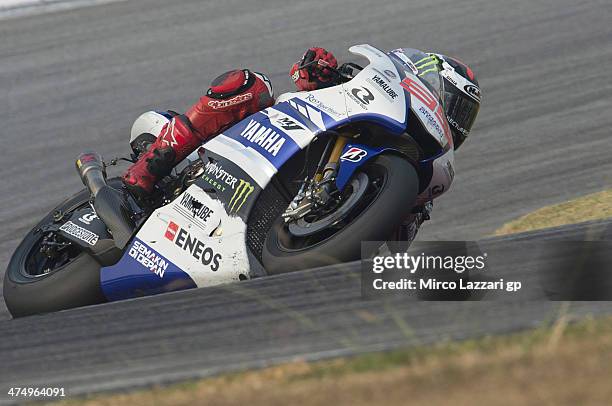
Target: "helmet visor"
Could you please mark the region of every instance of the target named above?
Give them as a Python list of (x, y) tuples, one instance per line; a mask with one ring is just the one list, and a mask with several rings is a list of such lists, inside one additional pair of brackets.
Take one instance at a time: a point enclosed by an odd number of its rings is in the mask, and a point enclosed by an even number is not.
[(445, 79), (444, 82), (444, 105), (449, 125), (453, 133), (454, 144), (456, 150), (466, 139), (478, 114), (479, 108), (479, 103), (474, 99), (455, 87), (452, 83)]

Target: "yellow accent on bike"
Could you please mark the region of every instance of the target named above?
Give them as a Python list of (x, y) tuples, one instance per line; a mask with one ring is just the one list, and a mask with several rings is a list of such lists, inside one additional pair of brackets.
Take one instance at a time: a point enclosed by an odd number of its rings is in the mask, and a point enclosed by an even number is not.
[[(327, 163), (326, 168), (331, 164), (335, 164), (339, 161), (341, 153), (345, 146), (348, 141), (348, 138), (344, 136), (339, 136), (335, 143)], [(320, 182), (323, 178), (325, 170), (322, 171), (324, 172), (315, 174), (315, 181)]]

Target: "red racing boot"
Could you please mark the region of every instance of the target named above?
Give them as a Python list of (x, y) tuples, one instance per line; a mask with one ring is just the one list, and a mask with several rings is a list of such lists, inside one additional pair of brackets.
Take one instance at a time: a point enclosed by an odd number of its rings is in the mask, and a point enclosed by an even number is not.
[(172, 121), (164, 126), (160, 134), (156, 140), (145, 153), (141, 155), (136, 163), (131, 166), (123, 176), (123, 181), (130, 192), (139, 197), (143, 197), (151, 193), (157, 181), (165, 176), (169, 175), (173, 167), (187, 156), (198, 147), (201, 143), (200, 139), (196, 136), (190, 127), (188, 120), (185, 116), (175, 116)]
[(215, 79), (206, 94), (183, 115), (175, 116), (170, 123), (163, 127), (157, 139), (141, 157), (127, 170), (122, 179), (127, 188), (136, 196), (143, 197), (151, 193), (157, 181), (170, 173), (173, 167), (180, 162), (204, 142), (247, 116), (270, 106), (274, 103), (272, 88), (268, 79), (263, 75), (245, 69), (229, 71)]

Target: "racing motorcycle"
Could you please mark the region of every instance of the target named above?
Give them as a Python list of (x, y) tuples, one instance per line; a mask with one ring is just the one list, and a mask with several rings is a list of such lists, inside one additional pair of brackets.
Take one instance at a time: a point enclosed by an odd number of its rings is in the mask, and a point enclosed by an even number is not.
[[(398, 49), (387, 53), (366, 44), (351, 47), (349, 51), (370, 61), (365, 67), (348, 62), (335, 71), (339, 84), (326, 89), (282, 94), (273, 106), (248, 117), (207, 142), (157, 185), (156, 191), (148, 202), (136, 201), (122, 186), (118, 178), (106, 179), (106, 165), (97, 153), (83, 153), (76, 162), (77, 170), (87, 188), (58, 205), (29, 232), (13, 254), (5, 274), (4, 297), (8, 308), (14, 317), (197, 287), (203, 287), (360, 259), (362, 241), (386, 241), (409, 217), (422, 212), (429, 202), (448, 190), (453, 178), (453, 140), (441, 104), (441, 86), (437, 72), (421, 76), (411, 60), (428, 56), (414, 49)], [(132, 161), (154, 140), (131, 137)]]

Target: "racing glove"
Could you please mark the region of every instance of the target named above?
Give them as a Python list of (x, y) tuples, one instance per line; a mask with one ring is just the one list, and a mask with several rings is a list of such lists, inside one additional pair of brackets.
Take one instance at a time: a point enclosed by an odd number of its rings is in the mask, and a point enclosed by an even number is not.
[(304, 91), (309, 91), (323, 88), (335, 85), (335, 77), (333, 69), (337, 69), (338, 65), (337, 61), (333, 54), (322, 48), (318, 47), (314, 47), (308, 49), (304, 54), (301, 59), (292, 66), (290, 73), (292, 79), (299, 90)]

